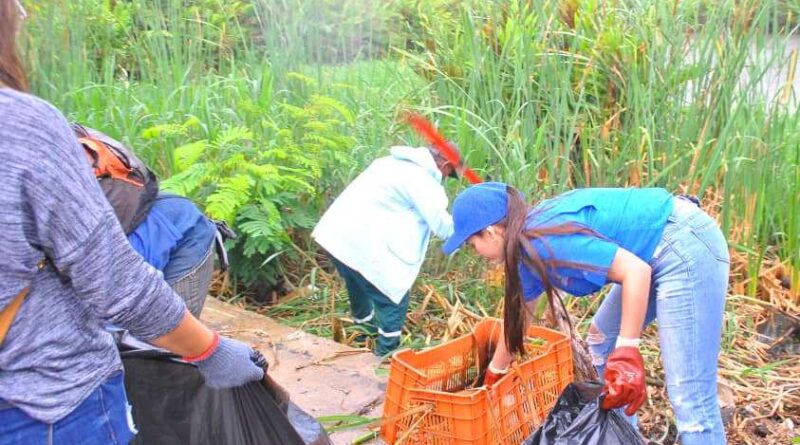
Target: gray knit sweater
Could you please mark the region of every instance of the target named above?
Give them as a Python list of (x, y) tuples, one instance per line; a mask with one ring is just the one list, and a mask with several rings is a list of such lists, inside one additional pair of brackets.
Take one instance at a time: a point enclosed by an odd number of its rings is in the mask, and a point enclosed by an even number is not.
[[(42, 421), (52, 423), (67, 415), (107, 378), (122, 368), (114, 342), (102, 326), (110, 324), (125, 328), (140, 339), (149, 340), (167, 333), (178, 325), (185, 311), (184, 303), (163, 280), (161, 275), (131, 249), (76, 140), (63, 115), (40, 99), (0, 87), (0, 308), (4, 308), (26, 286), (32, 287), (0, 349), (0, 398)], [(45, 255), (51, 262), (42, 272), (36, 272), (36, 264)]]

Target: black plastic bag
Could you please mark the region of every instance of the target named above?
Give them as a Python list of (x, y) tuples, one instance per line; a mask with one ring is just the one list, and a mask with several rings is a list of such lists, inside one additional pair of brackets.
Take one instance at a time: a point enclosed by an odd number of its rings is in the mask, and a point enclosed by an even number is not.
[(601, 408), (599, 397), (602, 391), (602, 385), (595, 383), (572, 383), (565, 388), (544, 423), (534, 434), (524, 441), (522, 445), (627, 445), (646, 444), (640, 434), (617, 411), (608, 411)]
[(175, 359), (171, 354), (157, 350), (127, 350), (121, 345), (121, 353), (125, 370), (125, 386), (138, 434), (131, 444), (162, 445), (184, 444), (193, 445), (331, 445), (331, 441), (319, 422), (291, 402), (286, 391), (267, 376), (263, 382), (253, 382), (233, 389), (215, 390), (207, 387), (196, 367)]

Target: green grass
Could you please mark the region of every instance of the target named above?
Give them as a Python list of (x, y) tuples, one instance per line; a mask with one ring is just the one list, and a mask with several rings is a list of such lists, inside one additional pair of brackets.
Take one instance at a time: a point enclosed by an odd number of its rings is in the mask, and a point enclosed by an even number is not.
[[(429, 115), (459, 144), (470, 165), (485, 176), (513, 183), (537, 199), (575, 186), (658, 186), (704, 194), (711, 190), (724, 200), (720, 218), (731, 243), (749, 252), (749, 273), (755, 275), (766, 255), (788, 259), (800, 271), (800, 122), (795, 95), (771, 97), (760, 91), (758, 82), (770, 68), (788, 73), (791, 59), (782, 54), (798, 13), (793, 3), (774, 0), (659, 2), (618, 1), (466, 2), (393, 0), (389, 2), (288, 0), (284, 2), (200, 0), (191, 3), (174, 0), (114, 2), (31, 2), (21, 41), (35, 92), (65, 111), (71, 117), (130, 143), (164, 178), (180, 171), (173, 151), (191, 142), (214, 141), (239, 128), (253, 137), (221, 148), (229, 151), (289, 153), (291, 162), (272, 157), (269, 161), (288, 169), (307, 161), (316, 173), (300, 177), (314, 189), (292, 192), (291, 204), (305, 209), (312, 220), (363, 167), (392, 144), (418, 142), (397, 120), (399, 110), (412, 107)], [(253, 283), (265, 260), (282, 251), (268, 266), (273, 277), (300, 263), (297, 285), (314, 265), (291, 252), (314, 250), (306, 236), (308, 223), (279, 216), (281, 224), (259, 228), (265, 241), (233, 267), (250, 269)], [(423, 275), (434, 281), (452, 269), (483, 270), (469, 258), (445, 259), (433, 251)], [(217, 189), (217, 183), (196, 191), (200, 203)], [(246, 222), (233, 206), (236, 224)], [(755, 294), (758, 282), (752, 279), (748, 293)], [(342, 107), (337, 115), (321, 106)], [(464, 185), (447, 185), (453, 194)]]
[[(730, 240), (754, 249), (753, 270), (764, 255), (778, 255), (800, 265), (800, 149), (800, 118), (795, 95), (767, 96), (761, 89), (767, 69), (789, 72), (793, 60), (785, 48), (791, 29), (779, 27), (785, 10), (782, 2), (722, 1), (702, 14), (703, 27), (693, 9), (698, 2), (658, 2), (549, 2), (485, 4), (459, 9), (457, 14), (439, 17), (424, 33), (438, 45), (425, 53), (405, 53), (429, 78), (438, 100), (424, 111), (438, 118), (447, 133), (456, 136), (470, 163), (485, 175), (509, 181), (536, 198), (580, 186), (660, 186), (704, 196), (711, 189), (724, 198), (721, 220)], [(578, 4), (570, 13), (571, 23), (563, 18), (564, 4)]]
[[(286, 41), (287, 34), (303, 28), (300, 16), (274, 24), (273, 3), (199, 1), (186, 8), (180, 1), (164, 0), (155, 2), (135, 1), (114, 4), (80, 1), (65, 3), (34, 1), (21, 38), (35, 93), (53, 102), (71, 118), (111, 134), (135, 149), (163, 179), (179, 174), (164, 185), (188, 194), (214, 217), (226, 219), (243, 235), (233, 248), (235, 278), (246, 286), (269, 286), (279, 278), (281, 264), (295, 256), (291, 243), (303, 240), (303, 235), (332, 197), (370, 161), (385, 152), (388, 145), (401, 140), (394, 118), (398, 103), (416, 103), (425, 86), (407, 63), (394, 59), (359, 59), (352, 48), (337, 56), (342, 63), (327, 66), (316, 62), (320, 58), (301, 50), (299, 45), (324, 49), (312, 42), (326, 42), (326, 50), (335, 52), (340, 43), (320, 31), (302, 42)], [(352, 45), (375, 33), (370, 22), (337, 28)], [(343, 13), (332, 3), (323, 8), (308, 2), (292, 14)], [(188, 158), (209, 164), (201, 169), (181, 164), (176, 154), (199, 153)], [(264, 262), (280, 251), (277, 261)], [(265, 170), (264, 165), (277, 166), (277, 171)], [(391, 14), (376, 7), (374, 14)], [(255, 173), (247, 164), (260, 166)]]

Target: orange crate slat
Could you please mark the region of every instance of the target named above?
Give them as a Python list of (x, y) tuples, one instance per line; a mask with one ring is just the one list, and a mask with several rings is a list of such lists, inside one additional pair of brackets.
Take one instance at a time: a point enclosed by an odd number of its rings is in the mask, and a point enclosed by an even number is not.
[(484, 369), (489, 359), (490, 343), (498, 342), (502, 329), (502, 320), (486, 319), (479, 323), (470, 334), (424, 351), (402, 350), (393, 356), (386, 396), (381, 435), (387, 443), (392, 444), (401, 437), (407, 436), (404, 443), (439, 445), (500, 445), (521, 443), (542, 422), (565, 386), (573, 380), (572, 351), (567, 337), (559, 332), (539, 327), (529, 327), (527, 336), (544, 341), (542, 345), (526, 345), (529, 355), (525, 361), (514, 366), (511, 371), (489, 390), (484, 387), (463, 390), (476, 384), (480, 369)]

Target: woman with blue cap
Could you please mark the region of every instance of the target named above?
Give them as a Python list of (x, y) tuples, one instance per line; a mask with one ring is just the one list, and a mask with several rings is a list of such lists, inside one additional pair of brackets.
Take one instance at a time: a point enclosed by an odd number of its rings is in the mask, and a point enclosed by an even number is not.
[(715, 221), (698, 207), (694, 199), (673, 196), (664, 189), (578, 189), (544, 201), (532, 208), (525, 203), (522, 193), (503, 183), (484, 183), (466, 189), (453, 202), (454, 232), (442, 248), (447, 255), (468, 242), (480, 256), (505, 265), (504, 335), (490, 363), (485, 382), (490, 385), (506, 373), (514, 354), (523, 354), (523, 331), (530, 319), (533, 300), (545, 292), (551, 305), (559, 290), (579, 297), (595, 293), (608, 283), (613, 285), (594, 316), (587, 338), (593, 362), (605, 384), (604, 409), (625, 408), (625, 413), (632, 417), (646, 399), (644, 362), (638, 348), (642, 329), (657, 318), (660, 345), (668, 393), (675, 413), (677, 428), (684, 445), (726, 443), (716, 392), (717, 366), (730, 261), (726, 242)]

